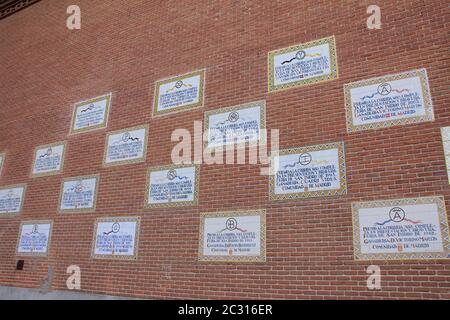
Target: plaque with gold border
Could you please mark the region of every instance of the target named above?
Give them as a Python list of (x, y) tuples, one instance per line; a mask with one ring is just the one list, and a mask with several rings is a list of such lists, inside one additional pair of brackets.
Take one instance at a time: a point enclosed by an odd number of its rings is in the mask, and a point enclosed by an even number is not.
[[(206, 69), (202, 69), (200, 70), (173, 77), (162, 79), (155, 82), (154, 96), (153, 109), (152, 115), (153, 117), (186, 111), (202, 107), (204, 102), (204, 97), (205, 77)], [(191, 103), (181, 103), (177, 106), (167, 108), (163, 110), (159, 110), (160, 107), (159, 103), (162, 87), (171, 84), (170, 88), (167, 89), (167, 91), (172, 91), (184, 87), (192, 87), (193, 84), (185, 83), (187, 79), (191, 79), (197, 77), (199, 77), (198, 101)]]
[[(21, 223), (19, 229), (19, 233), (16, 248), (16, 256), (23, 257), (21, 256), (28, 257), (47, 257), (50, 248), (53, 226), (53, 220), (34, 220), (30, 221), (25, 221)], [(20, 243), (22, 238), (22, 234), (23, 228), (26, 225), (50, 225), (48, 234), (47, 239), (46, 252), (19, 252)]]
[[(306, 190), (303, 192), (296, 192), (279, 194), (275, 193), (275, 184), (276, 174), (269, 177), (269, 196), (270, 200), (285, 200), (307, 198), (338, 196), (343, 195), (347, 193), (347, 186), (344, 142), (336, 142), (334, 143), (328, 143), (324, 144), (307, 146), (303, 147), (286, 149), (278, 151), (278, 156), (291, 155), (298, 155), (299, 157), (304, 154), (309, 154), (312, 152), (336, 149), (337, 151), (337, 158), (339, 165), (339, 188), (310, 191)], [(271, 155), (271, 161), (274, 162), (274, 155)]]
[[(147, 154), (147, 147), (148, 141), (149, 127), (146, 123), (146, 125), (141, 125), (129, 128), (127, 128), (110, 132), (106, 135), (105, 144), (105, 149), (103, 159), (103, 166), (106, 167), (137, 163), (145, 162)], [(121, 135), (119, 134), (125, 135), (128, 133), (135, 131), (141, 131), (144, 130), (144, 132), (142, 156), (134, 158), (129, 158), (129, 159), (107, 162), (109, 145), (109, 138), (114, 135)]]
[[(39, 146), (35, 148), (34, 153), (34, 157), (33, 164), (31, 170), (30, 177), (34, 178), (39, 177), (50, 176), (59, 174), (63, 172), (64, 166), (64, 162), (67, 146), (67, 142), (65, 141), (62, 141), (54, 143), (40, 146)], [(38, 151), (41, 150), (46, 149), (50, 149), (54, 147), (58, 147), (59, 146), (63, 146), (63, 151), (61, 155), (60, 163), (60, 168), (56, 170), (48, 171), (40, 173), (34, 173), (34, 169), (36, 164), (37, 156)]]
[[(58, 212), (63, 214), (68, 213), (91, 213), (96, 211), (96, 207), (97, 197), (100, 180), (100, 175), (96, 174), (94, 175), (81, 176), (75, 177), (71, 177), (63, 179), (60, 189), (60, 194), (58, 202), (58, 209), (57, 207)], [(66, 182), (75, 182), (80, 181), (89, 180), (91, 179), (95, 179), (95, 187), (92, 201), (93, 205), (92, 207), (82, 208), (77, 208), (63, 209), (61, 208), (63, 195), (64, 195), (64, 186)]]
[[(338, 69), (335, 37), (333, 36), (324, 38), (288, 47), (271, 51), (268, 54), (268, 89), (269, 93), (272, 92), (294, 88), (338, 79)], [(323, 50), (325, 50), (320, 48), (327, 45), (328, 46), (326, 54), (329, 58), (329, 72), (323, 72), (323, 74), (298, 77), (298, 79), (290, 81), (290, 80), (281, 81), (277, 85), (275, 77), (276, 57), (281, 56), (290, 55), (280, 65), (292, 63), (298, 60), (300, 61), (306, 58), (310, 58), (314, 59), (316, 57), (322, 58)]]
[[(146, 191), (145, 202), (144, 206), (147, 208), (156, 208), (173, 207), (190, 206), (194, 206), (198, 204), (199, 183), (200, 175), (200, 166), (192, 164), (193, 165), (175, 165), (157, 166), (149, 168), (147, 172), (146, 183)], [(195, 178), (193, 200), (191, 201), (173, 201), (162, 203), (149, 203), (149, 195), (151, 183), (151, 173), (161, 171), (169, 171), (167, 172), (175, 171), (182, 168), (194, 168), (195, 172), (194, 176)]]
[[(1, 187), (0, 186), (0, 191), (5, 191), (9, 190), (10, 193), (14, 189), (18, 189), (16, 188), (22, 189), (21, 193), (21, 197), (19, 205), (18, 211), (0, 211), (0, 218), (5, 218), (18, 216), (22, 213), (25, 196), (26, 196), (27, 184), (15, 184), (17, 185), (12, 185)], [(0, 193), (0, 197), (2, 196)]]
[[(70, 134), (74, 134), (87, 132), (99, 129), (102, 129), (107, 127), (112, 100), (112, 92), (104, 95), (89, 99), (84, 101), (78, 102), (74, 104), (72, 117), (70, 130)], [(84, 127), (79, 128), (75, 128), (77, 117), (77, 113), (80, 108), (84, 108), (79, 112), (86, 112), (90, 110), (95, 107), (95, 103), (98, 103), (104, 100), (106, 104), (103, 119), (103, 121), (98, 123), (99, 124), (88, 125)]]
[[(383, 200), (363, 202), (356, 202), (352, 203), (353, 242), (354, 254), (354, 259), (363, 261), (370, 260), (409, 260), (440, 259), (446, 259), (450, 258), (450, 249), (448, 220), (446, 211), (444, 198), (441, 196), (434, 196), (432, 197), (410, 198), (403, 199)], [(359, 210), (363, 209), (387, 209), (379, 217), (379, 225), (383, 225), (387, 223), (393, 224), (402, 222), (407, 219), (411, 224), (424, 223), (421, 221), (415, 221), (411, 219), (410, 210), (404, 210), (406, 206), (412, 206), (429, 205), (436, 204), (439, 229), (442, 241), (443, 252), (427, 252), (423, 251), (413, 252), (402, 252), (406, 243), (400, 242), (395, 244), (398, 248), (397, 252), (393, 253), (388, 252), (380, 253), (363, 253), (361, 249), (362, 241), (360, 237), (360, 214)], [(399, 215), (399, 221), (395, 221), (396, 218), (391, 218), (391, 212), (402, 214), (404, 219)], [(388, 213), (387, 208), (391, 208)], [(399, 245), (403, 246), (400, 249)], [(394, 237), (400, 237), (399, 235)]]
[[(130, 217), (107, 217), (97, 218), (95, 222), (94, 229), (92, 244), (91, 249), (91, 258), (95, 259), (110, 260), (137, 260), (138, 258), (139, 237), (140, 233), (140, 220), (141, 220), (139, 216), (132, 216)], [(135, 231), (134, 240), (133, 255), (107, 254), (101, 254), (95, 253), (96, 243), (98, 228), (99, 223), (110, 223), (113, 225), (117, 223), (124, 223), (127, 222), (135, 222)], [(110, 231), (115, 232), (115, 229)]]
[[(434, 120), (434, 115), (427, 74), (426, 69), (419, 69), (396, 74), (383, 76), (350, 83), (344, 85), (344, 90), (347, 132), (351, 133), (365, 130), (369, 130), (385, 128), (402, 125), (415, 124)], [(356, 118), (359, 123), (355, 124), (353, 105), (355, 99), (353, 99), (352, 90), (360, 90), (377, 86), (365, 95), (359, 98), (366, 100), (376, 97), (381, 97), (385, 99), (390, 96), (392, 92), (399, 94), (407, 94), (415, 88), (413, 82), (415, 78), (419, 78), (421, 99), (424, 114), (421, 115), (409, 116), (405, 113), (411, 112), (411, 110), (387, 112), (387, 111), (379, 115), (371, 115), (381, 117), (385, 120), (371, 119), (362, 119)]]
[[(262, 208), (257, 210), (249, 210), (231, 211), (211, 213), (200, 213), (199, 243), (199, 262), (215, 262), (260, 263), (266, 262), (266, 211)], [(260, 246), (259, 251), (259, 255), (204, 255), (204, 249), (205, 223), (205, 219), (214, 218), (219, 218), (234, 219), (237, 217), (253, 217), (258, 215), (260, 218), (259, 234), (260, 238), (259, 240)], [(236, 221), (236, 227), (239, 225)]]

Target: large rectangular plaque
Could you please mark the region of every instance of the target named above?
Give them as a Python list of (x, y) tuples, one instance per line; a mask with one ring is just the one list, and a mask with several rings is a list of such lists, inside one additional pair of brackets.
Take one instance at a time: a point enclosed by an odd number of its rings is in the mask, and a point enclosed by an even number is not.
[(261, 130), (266, 128), (266, 116), (265, 101), (257, 101), (232, 107), (224, 108), (205, 112), (205, 129), (207, 133), (205, 144), (205, 148), (211, 149), (223, 147), (230, 145), (235, 145), (239, 147), (244, 146), (249, 142), (259, 142), (261, 145), (265, 143), (264, 135), (261, 134)]
[(448, 127), (442, 127), (441, 130), (442, 140), (444, 149), (445, 161), (447, 170), (447, 174), (449, 182), (450, 185), (450, 126)]
[(266, 215), (265, 210), (252, 210), (250, 211), (236, 211), (213, 213), (201, 213), (200, 221), (199, 240), (199, 261), (226, 261), (249, 262), (266, 262)]
[(199, 165), (182, 165), (174, 166), (165, 166), (150, 168), (147, 175), (146, 207), (168, 207), (175, 206), (196, 205), (198, 201), (199, 171)]
[(106, 138), (106, 144), (104, 158), (103, 162), (104, 166), (108, 166), (125, 164), (142, 162), (146, 160), (148, 133), (148, 124), (136, 127), (115, 131), (108, 134)]
[(77, 133), (89, 131), (96, 129), (105, 128), (107, 124), (111, 102), (112, 94), (110, 93), (105, 95), (90, 99), (85, 101), (79, 102), (75, 104), (72, 118), (71, 129), (71, 133)]
[(33, 165), (31, 175), (33, 177), (38, 177), (43, 176), (54, 175), (62, 172), (64, 163), (64, 158), (66, 147), (66, 142), (57, 142), (57, 143), (41, 146), (40, 146), (35, 149)]
[(155, 95), (153, 109), (153, 116), (162, 115), (169, 113), (188, 110), (200, 107), (203, 105), (204, 90), (205, 70), (200, 70), (194, 72), (167, 79), (157, 81), (155, 85)]
[(23, 203), (25, 195), (26, 187), (25, 183), (19, 185), (9, 186), (0, 188), (0, 217), (5, 217), (18, 215), (22, 210)]
[(356, 82), (344, 85), (344, 90), (347, 124), (347, 130), (349, 133), (357, 131), (382, 128), (398, 125), (402, 125), (434, 120), (434, 116), (427, 75), (425, 68), (397, 74), (384, 76)]
[(113, 217), (111, 218), (100, 218), (96, 220), (94, 231), (94, 236), (92, 248), (92, 257), (99, 259), (127, 259), (132, 260), (137, 259), (138, 244), (140, 224), (140, 217)]
[(449, 258), (450, 248), (447, 216), (443, 197), (426, 197), (422, 198), (402, 199), (352, 203), (353, 221), (354, 255), (356, 260), (393, 260), (416, 259), (434, 259)]
[(5, 153), (0, 153), (0, 177), (2, 173), (3, 164), (5, 159)]
[(325, 81), (337, 79), (338, 77), (335, 36), (329, 37), (273, 51), (269, 52), (268, 57), (268, 74), (269, 92), (307, 85)]
[(16, 253), (19, 256), (47, 256), (50, 244), (53, 222), (54, 221), (26, 221), (21, 224), (20, 229), (19, 236), (17, 244)]
[(277, 200), (341, 195), (346, 193), (347, 189), (344, 148), (344, 142), (332, 143), (280, 150), (277, 156), (272, 156), (271, 161), (276, 161), (278, 164), (278, 169), (275, 175), (270, 175), (269, 190), (271, 200)]
[(99, 179), (99, 175), (76, 177), (64, 179), (62, 183), (59, 202), (59, 213), (82, 212), (91, 212), (95, 211)]

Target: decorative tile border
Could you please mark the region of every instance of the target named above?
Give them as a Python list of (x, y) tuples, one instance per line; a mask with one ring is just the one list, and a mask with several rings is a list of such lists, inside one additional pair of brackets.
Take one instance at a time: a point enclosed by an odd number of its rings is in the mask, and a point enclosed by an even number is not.
[[(155, 82), (153, 109), (152, 115), (153, 117), (190, 110), (202, 107), (204, 102), (205, 78), (206, 69), (202, 69), (197, 71), (196, 71), (185, 74), (179, 75), (174, 77), (162, 79)], [(198, 96), (198, 102), (180, 106), (171, 108), (166, 110), (158, 110), (159, 106), (158, 101), (159, 103), (160, 90), (161, 86), (172, 82), (176, 85), (180, 83), (182, 86), (183, 82), (182, 81), (188, 78), (197, 77), (195, 76), (200, 76), (200, 86)]]
[[(91, 258), (97, 259), (110, 260), (137, 260), (138, 256), (139, 239), (140, 231), (140, 217), (134, 216), (136, 217), (115, 217), (97, 218), (95, 223), (92, 243), (91, 248)], [(98, 228), (98, 224), (103, 222), (109, 223), (124, 222), (135, 222), (136, 224), (134, 242), (133, 255), (123, 255), (101, 254), (95, 254), (96, 240), (97, 232)]]
[[(61, 141), (55, 143), (39, 146), (35, 148), (34, 153), (34, 158), (31, 170), (30, 177), (33, 178), (39, 177), (50, 176), (59, 174), (63, 172), (64, 166), (65, 155), (67, 147), (67, 142), (65, 141)], [(38, 150), (60, 146), (63, 145), (63, 151), (61, 157), (61, 163), (60, 168), (61, 169), (52, 171), (40, 173), (34, 173), (34, 169), (36, 164), (36, 159)]]
[[(260, 130), (266, 129), (266, 104), (265, 100), (261, 100), (235, 106), (222, 108), (209, 111), (206, 111), (204, 114), (205, 137), (204, 146), (205, 149), (211, 151), (220, 148), (220, 146), (213, 147), (209, 147), (209, 135), (210, 117), (215, 115), (235, 112), (238, 111), (255, 107), (260, 107)], [(241, 148), (245, 148), (250, 143), (246, 142), (241, 142), (234, 145), (236, 149)], [(258, 144), (262, 145), (266, 144), (265, 135), (260, 135)], [(224, 153), (228, 145), (221, 144)]]
[[(149, 130), (149, 126), (147, 125), (141, 125), (133, 127), (110, 132), (106, 135), (105, 144), (105, 149), (103, 159), (103, 166), (106, 167), (138, 163), (145, 162), (147, 154), (147, 150)], [(142, 157), (125, 160), (117, 161), (109, 163), (106, 162), (107, 158), (108, 151), (109, 145), (108, 141), (110, 136), (128, 132), (133, 131), (141, 130), (145, 130), (144, 139), (143, 153)]]
[[(198, 204), (199, 187), (200, 173), (200, 166), (192, 164), (193, 165), (174, 165), (158, 166), (152, 167), (147, 170), (146, 183), (146, 191), (144, 207), (149, 208), (164, 208), (173, 207), (190, 206), (194, 206)], [(194, 201), (184, 201), (172, 202), (156, 204), (149, 204), (149, 194), (151, 182), (150, 173), (157, 171), (172, 170), (170, 169), (176, 170), (182, 168), (190, 168), (195, 167), (195, 176), (194, 197)]]
[[(350, 133), (365, 130), (379, 129), (394, 126), (411, 124), (434, 120), (434, 116), (427, 74), (425, 69), (420, 69), (401, 73), (368, 79), (347, 84), (344, 85), (344, 91), (347, 131)], [(363, 87), (379, 84), (379, 87), (382, 91), (385, 85), (387, 91), (383, 95), (388, 94), (393, 90), (388, 82), (410, 78), (419, 77), (420, 81), (425, 113), (425, 115), (420, 116), (397, 118), (397, 119), (374, 122), (356, 125), (353, 122), (353, 112), (351, 90)]]
[(26, 195), (27, 185), (25, 184), (18, 184), (14, 185), (11, 185), (3, 187), (0, 187), (0, 191), (3, 190), (7, 190), (17, 188), (23, 188), (21, 200), (19, 207), (19, 211), (17, 212), (0, 212), (0, 218), (4, 218), (13, 217), (20, 215), (22, 213), (24, 201)]
[[(336, 47), (336, 43), (334, 35), (329, 37), (324, 38), (304, 43), (268, 52), (268, 91), (271, 92), (289, 89), (291, 88), (314, 84), (332, 80), (338, 79), (338, 71)], [(325, 44), (329, 44), (329, 50), (328, 54), (330, 58), (329, 65), (330, 63), (330, 74), (326, 74), (305, 79), (301, 79), (299, 80), (277, 85), (275, 84), (274, 61), (276, 56), (292, 52), (292, 53), (297, 52), (296, 53), (293, 59), (297, 59), (298, 52), (303, 52), (302, 60), (306, 54), (304, 50), (319, 46)]]
[[(355, 260), (406, 260), (415, 259), (419, 260), (428, 259), (448, 259), (450, 256), (450, 250), (449, 231), (444, 198), (440, 196), (428, 197), (372, 201), (366, 202), (358, 202), (352, 203), (353, 238), (354, 256)], [(438, 209), (439, 224), (443, 243), (444, 252), (426, 252), (404, 253), (391, 253), (369, 254), (363, 254), (361, 251), (360, 226), (359, 219), (359, 210), (367, 208), (388, 207), (393, 207), (409, 205), (420, 205), (422, 204), (436, 204)]]
[[(25, 221), (20, 224), (18, 237), (16, 247), (16, 256), (38, 257), (47, 257), (50, 247), (53, 228), (53, 220), (33, 220), (31, 221)], [(41, 225), (46, 224), (50, 225), (49, 234), (47, 240), (47, 249), (45, 253), (21, 252), (19, 252), (20, 240), (21, 242), (22, 234), (22, 229), (24, 225), (35, 225), (37, 224)]]
[(450, 183), (450, 126), (446, 127), (442, 127), (441, 129), (441, 133), (443, 146), (445, 160), (449, 185)]
[[(200, 262), (266, 262), (266, 212), (263, 208), (258, 210), (254, 210), (232, 211), (212, 213), (200, 213), (199, 245), (198, 258)], [(235, 217), (238, 217), (241, 216), (260, 216), (260, 256), (207, 256), (203, 255), (203, 244), (205, 221), (206, 218)]]
[[(85, 132), (92, 131), (98, 129), (106, 128), (108, 122), (111, 105), (112, 97), (112, 92), (104, 95), (100, 96), (76, 103), (73, 108), (72, 120), (71, 121), (70, 134), (84, 133)], [(78, 129), (75, 129), (75, 125), (77, 112), (78, 109), (92, 104), (106, 99), (106, 105), (105, 110), (104, 121), (99, 124)]]
[[(91, 213), (96, 211), (96, 206), (98, 191), (100, 181), (100, 177), (99, 173), (94, 175), (81, 176), (75, 177), (71, 177), (63, 179), (60, 189), (60, 196), (59, 196), (57, 212), (62, 214), (67, 213)], [(70, 209), (61, 209), (62, 199), (64, 192), (64, 186), (65, 182), (92, 179), (96, 179), (96, 181), (93, 200), (93, 206), (92, 208)]]
[[(279, 156), (294, 154), (299, 154), (299, 155), (310, 152), (334, 149), (338, 150), (339, 165), (340, 189), (301, 192), (299, 193), (279, 194), (275, 194), (275, 181), (276, 175), (270, 175), (269, 180), (269, 200), (288, 200), (305, 198), (322, 197), (343, 195), (347, 193), (347, 181), (346, 176), (345, 153), (344, 142), (334, 142), (336, 143), (331, 143), (294, 148), (280, 150), (278, 153)], [(271, 161), (273, 161), (273, 155), (271, 155)]]

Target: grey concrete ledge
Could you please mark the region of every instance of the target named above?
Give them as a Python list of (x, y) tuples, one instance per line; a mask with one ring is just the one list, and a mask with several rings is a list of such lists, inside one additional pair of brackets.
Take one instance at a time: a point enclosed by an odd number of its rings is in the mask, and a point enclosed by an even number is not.
[(133, 298), (116, 296), (102, 295), (90, 293), (86, 293), (78, 291), (48, 291), (36, 289), (0, 286), (0, 300), (137, 300)]

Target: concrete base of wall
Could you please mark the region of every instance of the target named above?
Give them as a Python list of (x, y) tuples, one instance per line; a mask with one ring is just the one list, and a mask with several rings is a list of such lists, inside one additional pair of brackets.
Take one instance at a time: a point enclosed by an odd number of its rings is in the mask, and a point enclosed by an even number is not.
[(21, 288), (12, 287), (0, 286), (0, 300), (133, 300), (132, 298), (115, 296), (101, 295), (80, 292), (74, 291), (46, 291), (37, 289)]

